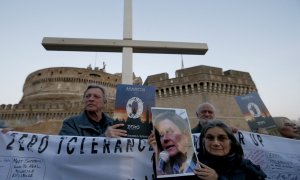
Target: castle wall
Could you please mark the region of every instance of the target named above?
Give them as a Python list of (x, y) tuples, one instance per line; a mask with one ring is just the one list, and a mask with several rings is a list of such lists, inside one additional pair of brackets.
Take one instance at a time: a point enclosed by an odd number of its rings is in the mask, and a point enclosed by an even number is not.
[(39, 70), (32, 73), (26, 78), (23, 88), (23, 96), (19, 103), (14, 105), (10, 104), (6, 105), (4, 104), (0, 105), (0, 120), (4, 121), (9, 127), (16, 127), (34, 124), (41, 121), (62, 120), (68, 117), (79, 114), (83, 108), (83, 103), (82, 99), (84, 91), (89, 84), (96, 84), (104, 86), (106, 88), (108, 101), (104, 110), (107, 114), (112, 115), (114, 110), (116, 89), (116, 85), (121, 82), (121, 76), (107, 73), (103, 71), (103, 69), (79, 68), (65, 67), (58, 67), (54, 68), (48, 68)]
[(82, 98), (83, 93), (85, 89), (88, 84), (97, 84), (102, 85), (106, 87), (107, 91), (108, 98), (114, 98), (115, 92), (115, 88), (116, 84), (121, 83), (121, 78), (119, 75), (115, 75), (107, 73), (102, 70), (97, 70), (78, 68), (62, 67), (57, 68), (49, 68), (36, 71), (30, 74), (26, 79), (23, 89), (23, 96), (20, 102), (22, 104), (30, 103), (35, 102), (35, 103), (40, 102), (45, 103), (48, 101), (77, 101)]
[(205, 66), (198, 66), (189, 68), (176, 71), (176, 78), (168, 79), (165, 74), (160, 74), (147, 77), (146, 85), (152, 85), (157, 87), (156, 92), (156, 106), (162, 107), (181, 108), (186, 109), (190, 120), (191, 127), (193, 127), (197, 124), (196, 109), (199, 104), (205, 102), (210, 102), (217, 108), (216, 118), (223, 120), (225, 123), (243, 130), (249, 130), (249, 126), (245, 121), (235, 100), (235, 96), (257, 91), (256, 87), (249, 73), (245, 72), (235, 71), (232, 70), (223, 72), (221, 68), (217, 68)]
[[(36, 71), (30, 74), (26, 79), (23, 89), (23, 96), (19, 104), (11, 105), (0, 105), (0, 120), (3, 120), (10, 127), (26, 126), (34, 124), (44, 121), (61, 121), (67, 117), (79, 114), (82, 110), (83, 106), (82, 97), (84, 91), (88, 84), (98, 84), (102, 85), (106, 88), (108, 96), (108, 101), (104, 111), (112, 117), (115, 105), (116, 85), (121, 83), (121, 76), (107, 73), (102, 70), (89, 68), (85, 69), (81, 68), (61, 67), (49, 68)], [(242, 130), (250, 130), (243, 117), (235, 100), (235, 96), (257, 91), (255, 84), (248, 72), (244, 72), (232, 70), (224, 71), (220, 68), (205, 66), (190, 67), (192, 68), (181, 69), (176, 71), (176, 77), (170, 79), (168, 74), (164, 73), (148, 76), (144, 84), (156, 87), (156, 107), (179, 108), (186, 109), (190, 120), (191, 128), (197, 124), (196, 111), (198, 104), (205, 102), (210, 102), (217, 108), (216, 117), (224, 121), (228, 124)], [(138, 77), (134, 82), (140, 84), (142, 80)]]

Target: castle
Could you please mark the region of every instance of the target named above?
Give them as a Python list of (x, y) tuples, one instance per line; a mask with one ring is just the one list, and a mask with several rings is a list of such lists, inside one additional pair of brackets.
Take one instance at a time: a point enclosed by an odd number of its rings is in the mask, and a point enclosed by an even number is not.
[[(39, 70), (29, 74), (25, 81), (23, 88), (23, 96), (18, 104), (4, 104), (0, 105), (0, 120), (4, 121), (9, 127), (23, 127), (32, 126), (38, 123), (56, 124), (55, 128), (51, 131), (48, 127), (46, 131), (38, 127), (36, 132), (41, 133), (56, 134), (64, 118), (78, 114), (82, 111), (83, 106), (82, 99), (83, 92), (88, 84), (99, 84), (105, 86), (107, 90), (108, 102), (104, 111), (112, 117), (115, 105), (116, 85), (121, 83), (121, 74), (112, 74), (105, 72), (105, 69), (93, 68), (56, 67)], [(186, 109), (189, 117), (191, 126), (195, 126), (197, 122), (195, 111), (198, 104), (202, 102), (211, 102), (217, 108), (216, 117), (231, 125), (243, 130), (250, 130), (243, 117), (238, 106), (235, 101), (235, 96), (257, 91), (255, 84), (248, 72), (244, 72), (233, 70), (224, 71), (220, 68), (205, 66), (202, 65), (183, 69), (176, 70), (176, 74), (175, 78), (169, 78), (168, 74), (164, 73), (148, 76), (143, 85), (150, 85), (156, 87), (156, 107), (182, 108)], [(142, 79), (134, 75), (133, 84), (142, 85)]]

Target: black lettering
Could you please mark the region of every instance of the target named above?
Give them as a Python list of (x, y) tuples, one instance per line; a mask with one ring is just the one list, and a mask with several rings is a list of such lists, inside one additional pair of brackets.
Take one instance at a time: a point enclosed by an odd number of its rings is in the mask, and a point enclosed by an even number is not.
[(98, 144), (98, 143), (94, 141), (97, 139), (93, 138), (92, 147), (91, 153), (94, 154), (98, 153), (97, 152), (97, 149), (94, 148), (99, 145)]
[(259, 146), (259, 145), (256, 139), (255, 138), (254, 134), (250, 133), (250, 137), (255, 145), (258, 146)]
[(85, 137), (84, 137), (81, 142), (80, 150), (80, 154), (84, 154), (83, 148), (84, 148)]
[(24, 140), (23, 139), (29, 136), (27, 135), (29, 134), (23, 134), (19, 140), (18, 143), (19, 141), (19, 151), (24, 151), (25, 149), (23, 145), (24, 145)]
[(18, 133), (13, 133), (11, 134), (12, 138), (12, 141), (6, 146), (6, 150), (13, 150), (13, 147), (11, 146), (14, 142), (15, 138), (14, 140), (16, 134)]
[(240, 144), (244, 144), (245, 146), (244, 137), (242, 133), (238, 131), (238, 140)]
[(32, 135), (30, 142), (27, 144), (27, 150), (33, 152), (32, 147), (37, 141), (38, 140), (37, 135)]
[[(194, 135), (192, 135), (195, 149), (198, 149), (199, 147), (199, 142), (198, 144), (199, 138), (199, 137), (193, 134)], [(150, 145), (150, 147), (151, 147), (151, 146)]]
[(119, 148), (120, 153), (122, 153), (121, 142), (121, 141), (119, 138), (116, 143), (114, 153), (116, 153)]
[[(38, 153), (41, 153), (45, 151), (48, 145), (48, 142), (49, 136), (44, 136), (41, 140), (41, 142), (38, 149)], [(44, 143), (45, 141), (45, 144), (43, 148), (42, 147)]]
[(145, 140), (143, 139), (139, 139), (139, 142), (138, 149), (141, 153), (145, 148), (145, 145), (142, 146), (142, 140), (144, 145), (145, 144)]
[(148, 151), (154, 151), (153, 147), (151, 146), (150, 145)]
[(110, 146), (110, 141), (105, 139), (104, 140), (103, 149), (103, 153), (105, 153), (106, 152), (106, 148), (107, 149), (107, 153), (110, 153), (109, 144)]
[(58, 149), (57, 154), (60, 154), (61, 150), (62, 143), (65, 138), (62, 136), (61, 135)]
[(133, 149), (132, 149), (134, 146), (134, 139), (127, 139), (126, 153), (127, 152), (129, 152), (129, 149), (132, 153), (133, 151)]
[(258, 134), (257, 133), (257, 138), (261, 145), (264, 146), (263, 143), (263, 141), (260, 135)]
[(74, 151), (75, 149), (74, 145), (71, 149), (70, 147), (70, 143), (74, 140), (75, 144), (77, 141), (77, 137), (72, 137), (67, 144), (67, 152), (68, 154), (72, 154)]

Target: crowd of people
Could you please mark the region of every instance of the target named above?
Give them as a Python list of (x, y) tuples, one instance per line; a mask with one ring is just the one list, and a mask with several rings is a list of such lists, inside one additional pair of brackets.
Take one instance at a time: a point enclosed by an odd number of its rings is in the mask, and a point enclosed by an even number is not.
[[(266, 176), (259, 166), (254, 164), (249, 160), (244, 158), (243, 150), (241, 146), (234, 136), (237, 129), (226, 125), (222, 121), (216, 120), (216, 108), (211, 104), (207, 102), (198, 105), (196, 109), (196, 115), (198, 119), (197, 125), (191, 129), (185, 124), (183, 119), (175, 113), (163, 113), (155, 117), (156, 124), (154, 126), (154, 130), (148, 138), (148, 143), (154, 148), (156, 160), (155, 166), (157, 175), (185, 173), (193, 173), (194, 175), (189, 177), (192, 179), (258, 179), (265, 179)], [(99, 137), (111, 137), (115, 138), (127, 136), (127, 132), (121, 128), (124, 124), (115, 124), (113, 119), (104, 113), (103, 110), (107, 101), (107, 95), (104, 87), (97, 85), (89, 85), (83, 94), (84, 110), (80, 115), (70, 117), (64, 120), (59, 135), (86, 136)], [(300, 139), (299, 131), (295, 124), (287, 118), (275, 118), (274, 120), (282, 137), (294, 139)], [(199, 140), (199, 146), (196, 156), (190, 133), (201, 133)], [(5, 127), (1, 132), (5, 132), (10, 129)]]

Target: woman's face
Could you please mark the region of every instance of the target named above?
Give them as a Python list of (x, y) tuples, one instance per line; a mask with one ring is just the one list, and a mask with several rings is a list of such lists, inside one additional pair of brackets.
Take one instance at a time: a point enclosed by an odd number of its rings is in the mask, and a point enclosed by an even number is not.
[(294, 123), (288, 119), (284, 119), (283, 122), (284, 123), (282, 128), (280, 130), (280, 134), (281, 132), (282, 136), (289, 138), (298, 138), (300, 136), (299, 133), (298, 129), (295, 123)]
[(185, 153), (186, 152), (184, 144), (185, 142), (187, 145), (187, 140), (186, 135), (182, 133), (178, 127), (171, 121), (169, 119), (165, 119), (158, 124), (158, 131), (160, 135), (160, 141), (164, 150), (168, 152), (168, 153), (171, 157), (176, 155), (181, 152), (181, 153)]
[(225, 131), (221, 128), (217, 127), (214, 127), (207, 130), (205, 135), (204, 138), (204, 143), (206, 151), (207, 151), (211, 154), (217, 156), (224, 156), (229, 154), (231, 147), (230, 140), (227, 135)]

